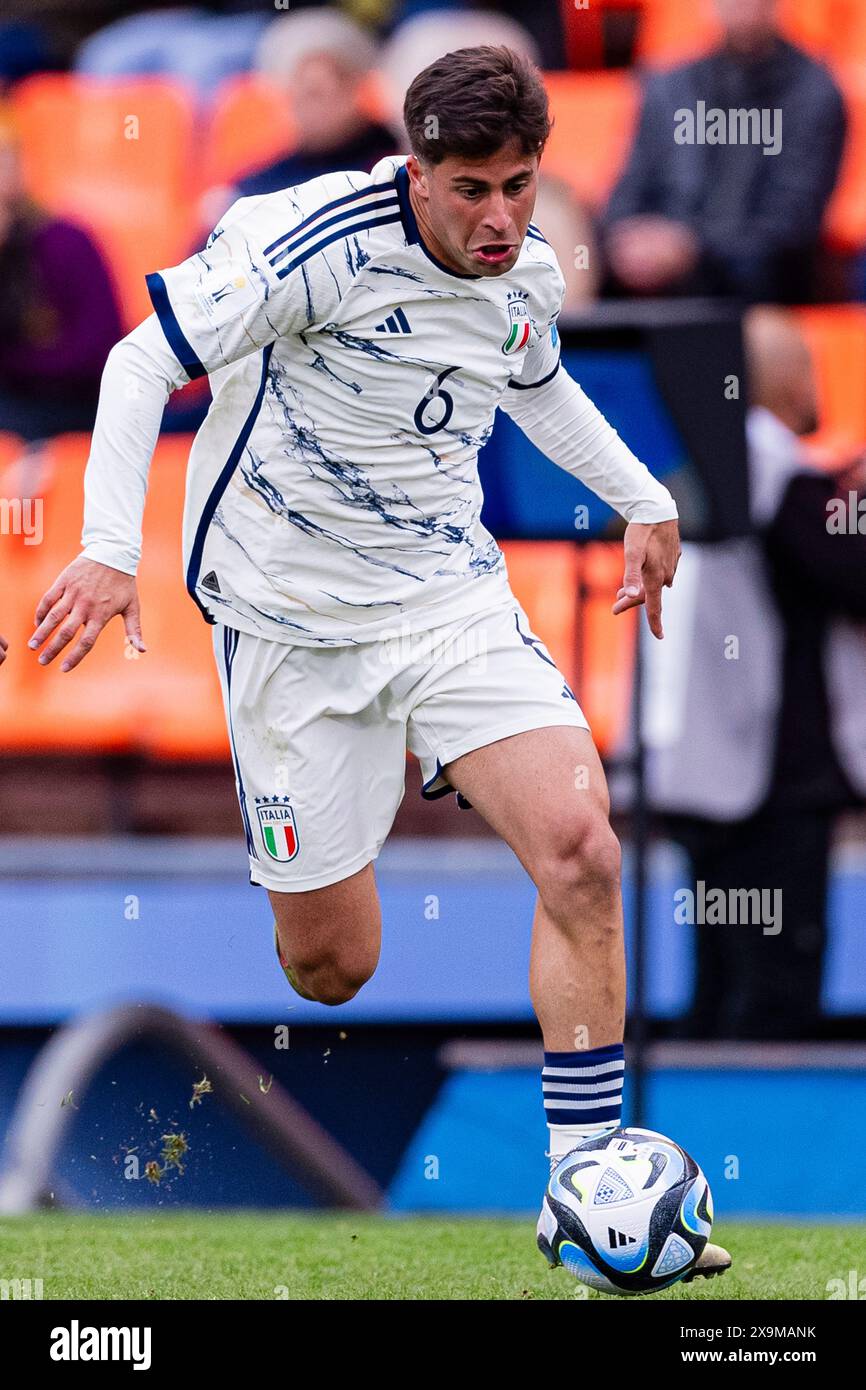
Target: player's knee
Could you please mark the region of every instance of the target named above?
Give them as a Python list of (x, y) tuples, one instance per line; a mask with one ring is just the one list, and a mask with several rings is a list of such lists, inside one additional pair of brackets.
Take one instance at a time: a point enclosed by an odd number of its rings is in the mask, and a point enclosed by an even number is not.
[(537, 883), (542, 899), (554, 915), (567, 914), (575, 902), (605, 904), (614, 903), (619, 896), (621, 880), (621, 846), (606, 817), (600, 812), (572, 826), (563, 825), (547, 850), (537, 878)]
[(320, 1003), (333, 1006), (347, 1002), (353, 998), (374, 973), (377, 961), (358, 955), (351, 959), (341, 958), (338, 954), (326, 953), (303, 953), (293, 961), (293, 971), (304, 992)]
[(317, 972), (312, 988), (317, 1001), (325, 1005), (334, 1006), (345, 1003), (352, 999), (367, 981), (372, 973), (363, 972), (354, 967), (344, 968), (337, 965)]

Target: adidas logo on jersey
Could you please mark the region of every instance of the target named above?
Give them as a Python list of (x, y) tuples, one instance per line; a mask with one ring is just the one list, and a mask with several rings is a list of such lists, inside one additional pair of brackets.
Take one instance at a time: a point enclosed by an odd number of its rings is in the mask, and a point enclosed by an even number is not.
[(374, 331), (406, 335), (413, 332), (403, 309), (399, 307), (386, 318), (383, 323), (376, 325)]

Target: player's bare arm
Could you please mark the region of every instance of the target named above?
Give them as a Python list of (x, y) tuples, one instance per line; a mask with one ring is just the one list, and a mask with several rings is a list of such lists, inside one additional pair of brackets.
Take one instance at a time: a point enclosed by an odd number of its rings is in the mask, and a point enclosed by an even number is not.
[(39, 658), (40, 665), (49, 665), (61, 652), (68, 649), (61, 668), (64, 672), (74, 669), (93, 647), (100, 633), (113, 617), (122, 615), (127, 639), (140, 653), (146, 650), (142, 639), (139, 603), (135, 577), (79, 555), (66, 567), (40, 600), (35, 613), (36, 628), (28, 643), (31, 649), (43, 648)]

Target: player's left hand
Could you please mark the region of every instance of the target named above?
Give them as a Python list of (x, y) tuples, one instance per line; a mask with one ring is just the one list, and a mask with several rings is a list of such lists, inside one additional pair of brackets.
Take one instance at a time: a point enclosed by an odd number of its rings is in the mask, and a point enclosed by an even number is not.
[(672, 585), (681, 550), (677, 519), (653, 524), (629, 522), (624, 535), (625, 566), (623, 582), (612, 610), (615, 615), (644, 603), (650, 629), (656, 638), (663, 639), (661, 589)]
[(2, 665), (6, 658), (8, 647), (8, 641), (0, 634), (0, 665)]

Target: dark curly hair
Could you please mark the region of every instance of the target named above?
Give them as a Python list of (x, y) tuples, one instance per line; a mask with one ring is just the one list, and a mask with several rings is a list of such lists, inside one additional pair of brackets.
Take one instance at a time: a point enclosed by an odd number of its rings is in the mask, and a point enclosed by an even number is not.
[(414, 80), (407, 91), (402, 114), (414, 155), (427, 163), (436, 164), (453, 155), (477, 159), (494, 154), (507, 143), (517, 138), (524, 155), (541, 154), (551, 129), (547, 94), (539, 71), (529, 60), (505, 46), (484, 45), (452, 51), (428, 66)]

